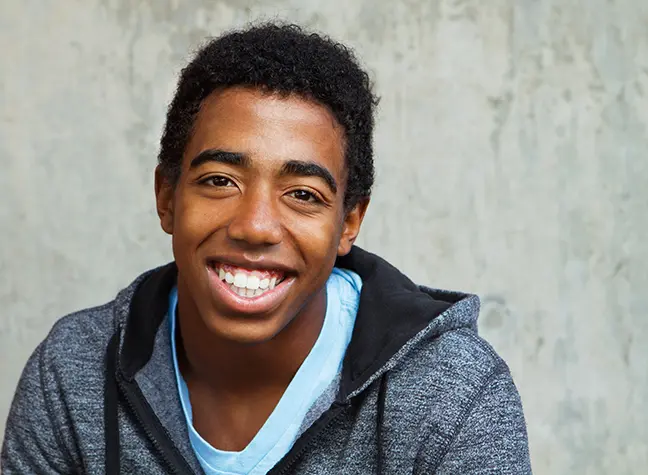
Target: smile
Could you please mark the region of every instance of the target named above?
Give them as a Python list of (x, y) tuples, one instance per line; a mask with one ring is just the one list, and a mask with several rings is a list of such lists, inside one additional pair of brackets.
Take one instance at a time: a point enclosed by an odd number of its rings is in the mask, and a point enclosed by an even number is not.
[(218, 276), (218, 278), (229, 286), (230, 290), (241, 297), (250, 298), (258, 297), (272, 290), (284, 280), (284, 272), (280, 271), (269, 271), (249, 270), (226, 264), (216, 263), (212, 263), (211, 267)]
[(274, 310), (282, 303), (288, 294), (296, 278), (281, 270), (247, 269), (232, 265), (219, 262), (209, 262), (207, 268), (211, 289), (217, 299), (228, 307), (235, 314), (265, 314)]

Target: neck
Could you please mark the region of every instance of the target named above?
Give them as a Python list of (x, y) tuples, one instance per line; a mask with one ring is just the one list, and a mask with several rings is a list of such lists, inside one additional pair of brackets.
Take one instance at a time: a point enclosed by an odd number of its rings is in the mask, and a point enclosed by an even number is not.
[(213, 394), (243, 398), (247, 395), (257, 395), (263, 393), (282, 393), (289, 384), (316, 342), (322, 327), (326, 310), (326, 291), (325, 286), (308, 302), (289, 324), (272, 339), (261, 343), (253, 344), (236, 342), (220, 337), (209, 330), (200, 316), (188, 292), (178, 284), (178, 327), (180, 331), (176, 333), (179, 365), (185, 379), (191, 387), (192, 384), (203, 387)]

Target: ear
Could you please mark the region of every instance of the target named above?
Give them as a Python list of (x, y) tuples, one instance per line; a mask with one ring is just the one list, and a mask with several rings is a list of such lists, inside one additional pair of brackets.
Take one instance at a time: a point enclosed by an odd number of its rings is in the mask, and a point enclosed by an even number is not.
[(349, 253), (357, 237), (369, 203), (369, 198), (364, 198), (359, 201), (351, 210), (346, 213), (344, 220), (342, 233), (338, 247), (338, 256), (343, 256)]
[(173, 234), (174, 200), (174, 187), (162, 172), (160, 166), (157, 166), (155, 170), (155, 189), (157, 212), (160, 219), (161, 227), (167, 234), (171, 235)]

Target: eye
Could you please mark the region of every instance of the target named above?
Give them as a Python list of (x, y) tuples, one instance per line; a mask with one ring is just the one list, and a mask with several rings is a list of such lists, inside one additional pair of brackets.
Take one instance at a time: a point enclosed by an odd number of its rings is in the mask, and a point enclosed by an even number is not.
[(205, 184), (210, 186), (219, 187), (229, 187), (236, 186), (232, 180), (228, 178), (221, 176), (215, 175), (217, 176), (210, 176), (201, 180), (200, 184)]
[(296, 199), (300, 201), (311, 203), (318, 203), (322, 201), (312, 193), (308, 191), (304, 190), (296, 190), (288, 194)]

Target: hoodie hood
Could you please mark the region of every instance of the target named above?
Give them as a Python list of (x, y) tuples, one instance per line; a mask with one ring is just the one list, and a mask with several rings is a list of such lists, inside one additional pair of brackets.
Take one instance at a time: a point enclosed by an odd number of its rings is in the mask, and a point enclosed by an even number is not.
[(387, 371), (395, 366), (416, 344), (451, 330), (465, 327), (475, 329), (479, 308), (479, 299), (475, 296), (453, 292), (435, 290), (417, 285), (385, 260), (355, 246), (349, 254), (338, 259), (335, 266), (352, 270), (360, 275), (363, 281), (358, 314), (351, 341), (344, 360), (341, 387), (344, 396), (352, 397), (360, 392)]
[[(356, 272), (362, 279), (363, 283), (358, 313), (351, 340), (344, 359), (339, 398), (344, 400), (357, 394), (388, 370), (394, 367), (415, 345), (448, 331), (464, 327), (475, 329), (479, 306), (478, 297), (466, 294), (436, 290), (418, 286), (399, 271), (380, 257), (354, 246), (348, 255), (338, 258), (335, 265)], [(121, 335), (118, 367), (125, 379), (130, 381), (151, 357), (157, 331), (167, 312), (168, 296), (177, 279), (177, 268), (174, 262), (141, 276), (117, 297), (119, 311), (115, 313), (115, 324), (123, 330)]]

